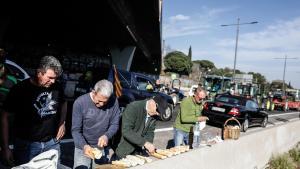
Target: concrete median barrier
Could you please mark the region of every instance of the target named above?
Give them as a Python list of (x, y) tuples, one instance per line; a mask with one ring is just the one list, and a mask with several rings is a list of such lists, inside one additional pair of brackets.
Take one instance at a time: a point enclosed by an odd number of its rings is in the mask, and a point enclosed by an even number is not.
[(286, 152), (295, 146), (300, 140), (300, 121), (296, 120), (291, 122), (267, 128), (257, 132), (250, 133), (241, 137), (237, 140), (227, 140), (221, 143), (216, 144), (210, 147), (203, 147), (199, 149), (193, 150), (186, 153), (162, 160), (157, 160), (151, 163), (141, 166), (133, 167), (137, 169), (141, 168), (146, 169), (164, 169), (168, 168), (177, 169), (226, 169), (256, 169), (265, 168), (272, 155), (276, 155), (280, 153)]

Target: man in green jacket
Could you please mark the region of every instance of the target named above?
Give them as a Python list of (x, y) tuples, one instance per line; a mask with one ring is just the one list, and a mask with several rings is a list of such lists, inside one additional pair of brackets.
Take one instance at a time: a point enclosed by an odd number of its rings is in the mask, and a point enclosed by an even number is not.
[(122, 115), (122, 133), (121, 140), (116, 150), (116, 158), (123, 158), (130, 154), (138, 154), (144, 152), (145, 149), (147, 151), (152, 154), (155, 150), (155, 146), (153, 145), (154, 133), (156, 122), (155, 116), (159, 115), (160, 113), (164, 113), (168, 105), (165, 99), (160, 96), (155, 96), (154, 98), (140, 101), (135, 101), (129, 104), (126, 108)]
[(206, 98), (206, 93), (205, 89), (201, 87), (197, 87), (194, 92), (194, 96), (184, 98), (181, 103), (180, 107), (180, 111), (177, 116), (175, 121), (174, 128), (174, 142), (175, 146), (183, 145), (183, 144), (187, 145), (188, 143), (190, 130), (197, 121), (205, 121), (209, 119), (205, 116), (202, 116), (202, 112), (204, 101), (205, 96)]

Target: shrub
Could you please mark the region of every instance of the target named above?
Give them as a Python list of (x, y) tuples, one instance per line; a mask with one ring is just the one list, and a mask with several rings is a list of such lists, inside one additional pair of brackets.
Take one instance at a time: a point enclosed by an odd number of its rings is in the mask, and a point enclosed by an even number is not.
[(292, 160), (289, 156), (289, 154), (285, 153), (285, 154), (274, 157), (272, 157), (269, 163), (269, 169), (292, 169), (296, 168)]
[(289, 151), (289, 154), (290, 156), (293, 160), (294, 161), (298, 163), (300, 162), (300, 151), (296, 149), (293, 149)]

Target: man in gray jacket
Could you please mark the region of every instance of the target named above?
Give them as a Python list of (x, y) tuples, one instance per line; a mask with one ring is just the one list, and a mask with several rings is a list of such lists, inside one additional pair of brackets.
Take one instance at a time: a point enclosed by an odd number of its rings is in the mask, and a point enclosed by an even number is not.
[(117, 131), (119, 127), (119, 123), (120, 113), (118, 102), (116, 98), (112, 96), (113, 91), (113, 87), (112, 83), (106, 80), (99, 80), (95, 85), (93, 91), (90, 92), (81, 96), (76, 99), (73, 105), (72, 124), (72, 134), (74, 141), (75, 146), (74, 157), (74, 164), (73, 168), (77, 169), (82, 168), (90, 168), (94, 166), (95, 160), (93, 160), (95, 157), (93, 153), (93, 149), (97, 148), (101, 149), (104, 154), (99, 161), (96, 161), (96, 163), (104, 163), (108, 162), (108, 141)]

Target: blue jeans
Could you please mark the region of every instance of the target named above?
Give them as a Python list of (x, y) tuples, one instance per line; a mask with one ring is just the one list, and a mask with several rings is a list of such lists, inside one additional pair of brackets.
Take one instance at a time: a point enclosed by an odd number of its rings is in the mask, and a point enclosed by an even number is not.
[(13, 149), (15, 163), (18, 165), (24, 164), (29, 162), (31, 159), (40, 154), (51, 149), (54, 149), (58, 151), (58, 153), (60, 158), (60, 146), (59, 141), (54, 138), (46, 142), (32, 142), (27, 140), (23, 140), (18, 138), (16, 138), (14, 142), (14, 151)]
[(176, 128), (174, 128), (174, 145), (177, 146), (184, 145), (188, 145), (189, 137), (189, 133)]
[(105, 154), (98, 160), (97, 159), (93, 160), (90, 158), (85, 156), (83, 150), (75, 147), (74, 152), (74, 162), (73, 169), (88, 169), (95, 168), (95, 165), (98, 164), (105, 164), (109, 162), (109, 157), (108, 159), (109, 151), (109, 147), (105, 147), (103, 152), (101, 153)]

